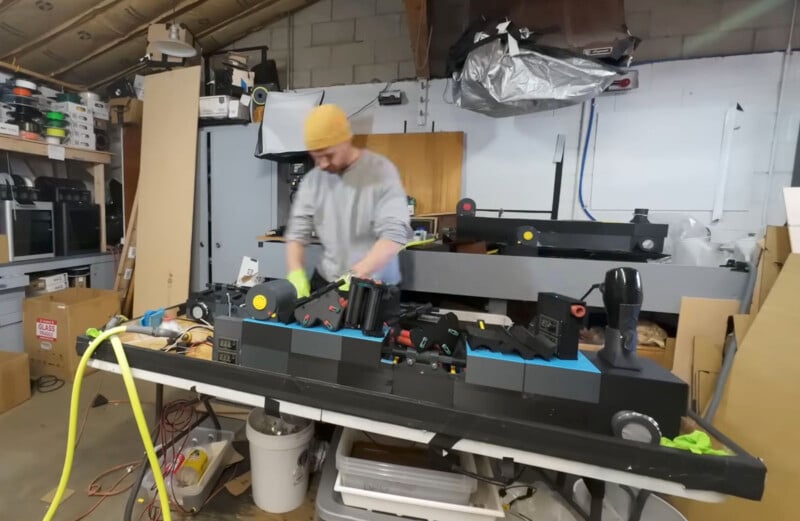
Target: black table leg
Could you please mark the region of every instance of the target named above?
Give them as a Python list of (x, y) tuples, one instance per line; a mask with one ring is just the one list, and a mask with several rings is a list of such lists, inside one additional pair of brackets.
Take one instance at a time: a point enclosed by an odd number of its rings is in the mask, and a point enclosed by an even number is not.
[(640, 490), (632, 503), (632, 507), (629, 516), (628, 521), (640, 521), (643, 511), (645, 505), (652, 492), (644, 490)]
[(155, 389), (155, 402), (154, 421), (154, 425), (158, 425), (163, 411), (164, 385), (157, 382)]
[(600, 480), (584, 478), (586, 479), (584, 480), (591, 497), (590, 511), (589, 516), (589, 521), (602, 521), (603, 502), (605, 493), (605, 482)]

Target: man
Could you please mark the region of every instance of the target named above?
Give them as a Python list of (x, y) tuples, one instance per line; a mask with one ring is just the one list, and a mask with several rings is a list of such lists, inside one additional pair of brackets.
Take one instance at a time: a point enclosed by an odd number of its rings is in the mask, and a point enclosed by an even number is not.
[[(398, 284), (401, 279), (397, 255), (411, 236), (406, 194), (395, 166), (384, 156), (355, 147), (352, 143), (352, 133), (346, 114), (337, 106), (328, 104), (316, 107), (305, 122), (305, 144), (315, 162), (315, 168), (305, 175), (295, 196), (286, 232), (288, 276), (301, 298), (309, 295), (310, 291), (349, 274), (354, 277), (379, 280), (390, 285)], [(311, 282), (304, 270), (304, 250), (314, 229), (324, 250)]]

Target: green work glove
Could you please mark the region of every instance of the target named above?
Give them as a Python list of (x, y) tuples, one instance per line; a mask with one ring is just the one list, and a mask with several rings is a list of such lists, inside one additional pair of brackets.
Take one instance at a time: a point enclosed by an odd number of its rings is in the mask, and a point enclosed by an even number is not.
[(296, 290), (298, 298), (302, 298), (309, 297), (311, 292), (310, 283), (304, 269), (297, 269), (290, 272), (286, 277), (289, 282), (293, 284)]
[(342, 292), (349, 292), (350, 288), (350, 283), (352, 275), (349, 273), (347, 273), (343, 275), (337, 280), (342, 280), (346, 281), (340, 286), (339, 286), (338, 290)]

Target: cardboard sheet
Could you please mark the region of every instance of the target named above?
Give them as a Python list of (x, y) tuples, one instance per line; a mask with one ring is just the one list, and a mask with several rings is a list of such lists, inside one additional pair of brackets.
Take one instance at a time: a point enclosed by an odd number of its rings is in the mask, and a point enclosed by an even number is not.
[(769, 226), (766, 232), (758, 268), (757, 280), (750, 311), (751, 315), (757, 313), (761, 305), (766, 299), (773, 286), (782, 267), (791, 251), (790, 245), (789, 228), (783, 227)]
[(142, 142), (138, 196), (136, 286), (133, 315), (138, 316), (149, 310), (179, 304), (188, 298), (193, 217), (200, 73), (200, 67), (192, 67), (146, 76), (145, 81), (145, 98), (142, 131)]
[(701, 336), (722, 343), (724, 339), (728, 317), (739, 312), (739, 300), (714, 299), (682, 297), (676, 340), (676, 345), (672, 371), (677, 376), (691, 385), (692, 381), (692, 365), (694, 346), (694, 337)]
[(764, 459), (767, 469), (767, 481), (765, 493), (761, 503), (732, 498), (721, 504), (709, 504), (679, 500), (673, 500), (690, 520), (715, 521), (788, 520), (797, 518), (797, 499), (794, 492), (800, 480), (800, 454), (793, 443), (795, 434), (800, 430), (800, 418), (797, 414), (797, 405), (800, 401), (800, 387), (797, 383), (797, 376), (800, 372), (800, 339), (797, 326), (800, 321), (800, 307), (795, 304), (800, 290), (800, 255), (792, 254), (788, 259), (773, 288), (746, 334), (736, 358), (722, 405), (716, 416), (715, 425), (753, 455)]
[(713, 394), (722, 364), (723, 356), (723, 343), (704, 337), (699, 336), (694, 338), (694, 348), (692, 374), (692, 384), (691, 389), (692, 409), (703, 414)]

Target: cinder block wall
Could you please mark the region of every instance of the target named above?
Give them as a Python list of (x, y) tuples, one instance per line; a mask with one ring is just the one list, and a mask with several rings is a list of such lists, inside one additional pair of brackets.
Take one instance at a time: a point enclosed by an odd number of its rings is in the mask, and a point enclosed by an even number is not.
[[(772, 51), (785, 49), (788, 41), (793, 4), (793, 0), (625, 0), (626, 21), (632, 33), (644, 39), (635, 56), (638, 61), (646, 61), (730, 55)], [(793, 37), (793, 48), (800, 46), (800, 28), (796, 27)]]
[[(270, 48), (269, 55), (276, 60), (283, 84), (294, 88), (315, 87), (358, 83), (385, 82), (403, 78), (414, 78), (415, 71), (403, 0), (322, 0), (294, 14), (291, 29), (288, 19), (284, 19), (238, 41), (230, 47), (242, 47), (267, 44)], [(293, 62), (291, 78), (287, 78), (290, 33), (293, 33)]]
[[(290, 28), (288, 17), (245, 37), (229, 47), (240, 47), (267, 44), (270, 48), (269, 55), (277, 61), (283, 85), (298, 88), (387, 81), (412, 78), (414, 74), (414, 65), (403, 0), (322, 0), (294, 14)], [(786, 48), (792, 11), (793, 0), (625, 0), (626, 20), (631, 32), (644, 40), (634, 56), (638, 62), (729, 55), (780, 50)], [(794, 33), (794, 48), (800, 47), (800, 26)], [(292, 67), (288, 66), (290, 36), (293, 42)], [(291, 78), (287, 78), (287, 70), (291, 70)]]

